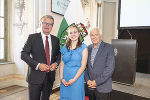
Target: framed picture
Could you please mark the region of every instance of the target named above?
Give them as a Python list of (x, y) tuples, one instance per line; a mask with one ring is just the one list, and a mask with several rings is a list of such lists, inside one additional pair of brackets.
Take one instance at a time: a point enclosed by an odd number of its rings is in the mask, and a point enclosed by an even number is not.
[(51, 5), (52, 9), (52, 12), (62, 15), (64, 15), (67, 8), (70, 2), (69, 0), (52, 0), (52, 7)]

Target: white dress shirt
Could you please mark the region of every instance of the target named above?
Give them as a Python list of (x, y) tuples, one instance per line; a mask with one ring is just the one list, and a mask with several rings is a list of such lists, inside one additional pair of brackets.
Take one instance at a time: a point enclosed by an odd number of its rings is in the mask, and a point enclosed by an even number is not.
[[(45, 46), (46, 36), (48, 36), (49, 47), (50, 49), (49, 48), (50, 52), (49, 50), (50, 54), (50, 63), (51, 61), (52, 48), (51, 37), (49, 33), (49, 35), (45, 35), (42, 31), (41, 33), (43, 42), (44, 48), (45, 51)], [(38, 70), (39, 64), (40, 64), (39, 62), (36, 68), (36, 70)]]

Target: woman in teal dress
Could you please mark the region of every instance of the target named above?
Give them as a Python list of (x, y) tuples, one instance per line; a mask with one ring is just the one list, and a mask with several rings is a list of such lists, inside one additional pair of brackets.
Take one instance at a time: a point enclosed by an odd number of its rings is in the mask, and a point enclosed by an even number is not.
[(67, 44), (63, 46), (61, 50), (62, 58), (60, 66), (60, 78), (61, 82), (60, 87), (60, 100), (85, 100), (84, 82), (84, 72), (87, 62), (88, 55), (87, 46), (83, 43), (81, 42), (80, 37), (80, 33), (78, 27), (74, 25), (75, 26), (70, 26), (67, 31), (68, 33), (68, 39), (66, 43)]

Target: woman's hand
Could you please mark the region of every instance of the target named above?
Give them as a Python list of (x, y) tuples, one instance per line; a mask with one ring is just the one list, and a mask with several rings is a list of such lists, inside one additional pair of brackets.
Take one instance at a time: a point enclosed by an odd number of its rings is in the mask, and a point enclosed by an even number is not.
[(68, 81), (69, 85), (71, 85), (76, 81), (73, 79), (71, 79)]
[(68, 87), (69, 86), (68, 81), (67, 83), (65, 79), (61, 79), (61, 81), (64, 85), (64, 86)]

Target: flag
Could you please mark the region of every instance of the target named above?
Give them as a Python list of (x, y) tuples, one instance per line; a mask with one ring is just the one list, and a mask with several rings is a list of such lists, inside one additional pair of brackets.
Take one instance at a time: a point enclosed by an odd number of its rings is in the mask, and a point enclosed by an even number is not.
[(83, 9), (81, 4), (81, 0), (71, 0), (71, 2), (70, 2), (66, 11), (63, 18), (59, 28), (58, 34), (57, 36), (60, 40), (60, 48), (64, 45), (67, 38), (68, 33), (66, 31), (67, 27), (72, 24), (74, 23), (75, 24), (83, 23), (84, 24), (86, 20), (84, 16)]

